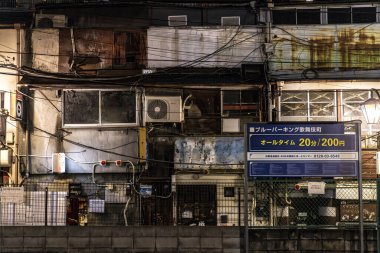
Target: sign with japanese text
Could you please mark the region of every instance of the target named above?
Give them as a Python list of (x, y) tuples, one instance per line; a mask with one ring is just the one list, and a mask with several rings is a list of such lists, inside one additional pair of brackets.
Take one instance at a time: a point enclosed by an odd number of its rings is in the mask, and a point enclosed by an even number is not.
[(283, 123), (251, 123), (246, 125), (246, 131), (247, 169), (249, 177), (342, 177), (346, 176), (353, 177), (358, 175), (360, 135), (357, 123), (350, 122), (338, 123)]

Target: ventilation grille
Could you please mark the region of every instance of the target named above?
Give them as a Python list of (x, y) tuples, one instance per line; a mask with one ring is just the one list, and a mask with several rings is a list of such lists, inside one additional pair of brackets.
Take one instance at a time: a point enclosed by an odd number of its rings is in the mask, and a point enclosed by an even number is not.
[(187, 16), (185, 15), (181, 15), (177, 16), (168, 16), (168, 25), (171, 26), (186, 26), (187, 24)]
[(232, 16), (228, 17), (222, 17), (221, 20), (221, 25), (224, 26), (239, 26), (240, 24), (240, 16)]

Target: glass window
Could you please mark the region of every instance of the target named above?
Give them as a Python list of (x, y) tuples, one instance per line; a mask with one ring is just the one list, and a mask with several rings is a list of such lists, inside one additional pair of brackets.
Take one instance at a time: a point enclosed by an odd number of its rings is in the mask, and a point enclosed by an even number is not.
[(223, 90), (223, 115), (228, 116), (257, 116), (259, 113), (259, 96), (257, 90)]
[(346, 121), (357, 120), (361, 120), (362, 124), (361, 125), (361, 135), (364, 136), (363, 140), (363, 147), (370, 148), (375, 148), (377, 144), (377, 139), (376, 141), (375, 133), (380, 131), (380, 124), (367, 124), (364, 116), (361, 110), (360, 105), (371, 97), (370, 91), (367, 90), (363, 91), (342, 91), (342, 108), (343, 120)]
[(281, 96), (280, 116), (282, 120), (286, 120), (287, 119), (293, 121), (307, 121), (308, 111), (307, 104), (308, 96), (307, 91), (302, 91), (304, 92), (283, 92)]
[(328, 11), (328, 24), (347, 24), (351, 23), (351, 8), (329, 8)]
[(376, 22), (376, 7), (355, 7), (357, 8), (352, 8), (352, 15), (353, 23), (372, 23)]
[(280, 119), (284, 121), (336, 121), (337, 119), (336, 100), (335, 91), (304, 91), (296, 92), (290, 91), (282, 92), (280, 104)]
[(63, 122), (65, 127), (85, 127), (120, 126), (137, 125), (137, 110), (136, 95), (134, 92), (124, 91), (106, 91), (84, 90), (66, 90), (64, 93), (64, 113)]
[(136, 123), (136, 101), (135, 94), (130, 92), (124, 91), (117, 92), (109, 91), (101, 92), (101, 109), (102, 107), (101, 113), (102, 123), (106, 124), (107, 123)]
[(77, 91), (73, 90), (71, 91), (66, 91), (64, 94), (64, 124), (99, 124), (99, 96), (98, 91)]
[(312, 117), (317, 117), (322, 116), (324, 117), (335, 116), (335, 92), (327, 91), (329, 92), (309, 92), (310, 115)]
[(295, 9), (292, 9), (288, 10), (274, 10), (273, 13), (273, 23), (276, 24), (296, 24), (296, 11)]
[(320, 9), (297, 9), (297, 24), (321, 24), (321, 16)]

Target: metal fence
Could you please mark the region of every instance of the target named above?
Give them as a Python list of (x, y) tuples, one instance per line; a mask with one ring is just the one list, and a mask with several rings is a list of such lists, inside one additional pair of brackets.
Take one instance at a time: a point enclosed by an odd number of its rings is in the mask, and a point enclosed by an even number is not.
[[(0, 188), (0, 226), (64, 226), (68, 225), (85, 226), (94, 226), (117, 225), (124, 226), (133, 225), (137, 226), (148, 225), (223, 226), (244, 226), (244, 191), (243, 180), (202, 180), (198, 180), (141, 184), (134, 186), (128, 183), (116, 182), (102, 184), (86, 183), (38, 182), (28, 182), (20, 186), (4, 186)], [(357, 226), (359, 222), (358, 185), (357, 180), (308, 180), (283, 179), (279, 180), (257, 180), (249, 182), (248, 193), (248, 223), (250, 227), (271, 227), (294, 228), (317, 227), (342, 228), (349, 226)], [(375, 227), (376, 219), (376, 180), (364, 180), (362, 189), (363, 195), (363, 219), (367, 227)]]
[[(359, 222), (359, 201), (358, 180), (345, 180), (341, 179), (337, 180), (313, 179), (307, 180), (283, 179), (281, 180), (261, 180), (253, 182), (250, 187), (250, 213), (252, 217), (250, 220), (250, 226), (287, 227), (329, 227), (344, 228), (350, 226), (357, 226)], [(363, 193), (363, 220), (367, 226), (375, 226), (376, 220), (376, 180), (363, 180), (362, 195)]]

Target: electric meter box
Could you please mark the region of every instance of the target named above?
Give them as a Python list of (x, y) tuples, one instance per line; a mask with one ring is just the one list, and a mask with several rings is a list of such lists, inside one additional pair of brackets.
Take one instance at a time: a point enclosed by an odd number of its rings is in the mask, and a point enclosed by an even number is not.
[(2, 149), (4, 150), (0, 150), (0, 167), (11, 167), (12, 163), (12, 153), (11, 149)]

